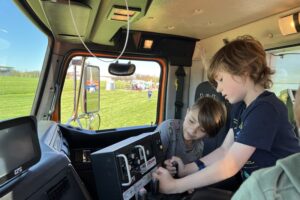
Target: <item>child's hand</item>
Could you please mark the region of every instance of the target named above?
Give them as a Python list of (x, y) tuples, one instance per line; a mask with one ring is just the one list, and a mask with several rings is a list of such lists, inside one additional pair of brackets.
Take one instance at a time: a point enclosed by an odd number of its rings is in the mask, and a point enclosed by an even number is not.
[(166, 160), (165, 159), (164, 164), (166, 168), (173, 177), (177, 172), (176, 167), (172, 164), (171, 159), (167, 159), (169, 160)]
[(176, 169), (172, 163), (175, 162), (178, 164), (178, 171), (177, 173), (179, 177), (183, 177), (184, 175), (184, 168), (185, 166), (182, 160), (181, 159), (181, 158), (174, 156), (170, 159), (170, 162), (173, 167), (173, 169), (174, 167), (176, 172)]
[(160, 167), (152, 174), (152, 177), (158, 180), (159, 182), (159, 191), (162, 193), (167, 194), (171, 194), (176, 193), (176, 180), (170, 175), (169, 171), (164, 168)]

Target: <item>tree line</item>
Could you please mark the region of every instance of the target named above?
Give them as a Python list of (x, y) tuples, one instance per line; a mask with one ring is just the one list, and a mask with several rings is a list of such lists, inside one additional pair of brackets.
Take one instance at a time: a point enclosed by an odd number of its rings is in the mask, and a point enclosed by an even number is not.
[(7, 75), (11, 76), (20, 77), (25, 77), (34, 78), (38, 78), (40, 75), (40, 71), (26, 71), (24, 72), (16, 70), (11, 70)]

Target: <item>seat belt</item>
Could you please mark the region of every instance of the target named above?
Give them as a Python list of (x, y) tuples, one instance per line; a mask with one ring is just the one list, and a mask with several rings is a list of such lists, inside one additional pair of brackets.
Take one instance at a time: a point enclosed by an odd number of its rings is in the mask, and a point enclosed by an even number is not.
[(176, 93), (175, 110), (175, 119), (181, 119), (181, 116), (183, 104), (183, 96), (184, 82), (184, 78), (186, 75), (183, 66), (178, 66), (177, 70), (176, 70), (175, 74), (177, 78), (177, 86)]

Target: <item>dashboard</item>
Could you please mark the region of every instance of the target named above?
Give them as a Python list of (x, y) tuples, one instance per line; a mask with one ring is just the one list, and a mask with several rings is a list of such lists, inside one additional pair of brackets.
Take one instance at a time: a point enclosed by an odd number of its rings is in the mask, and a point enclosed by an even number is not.
[[(91, 198), (83, 183), (74, 169), (68, 156), (69, 154), (68, 145), (62, 135), (56, 123), (47, 121), (37, 123), (39, 143), (41, 155), (37, 163), (32, 166), (13, 178), (7, 181), (2, 185), (0, 187), (0, 198), (7, 199), (21, 200), (26, 199), (59, 199), (64, 200), (73, 199), (77, 200), (86, 199), (91, 199)], [(19, 132), (23, 132), (27, 130), (18, 129)], [(13, 127), (18, 127), (18, 125), (13, 125)], [(15, 150), (14, 154), (19, 154)], [(4, 122), (0, 122), (1, 125)]]
[[(89, 131), (63, 125), (50, 121), (41, 121), (37, 122), (39, 143), (41, 151), (41, 155), (40, 159), (37, 163), (3, 186), (0, 184), (0, 198), (7, 199), (58, 199), (62, 200), (101, 199), (148, 200), (185, 200), (194, 199), (195, 195), (186, 193), (170, 195), (165, 195), (158, 192), (159, 182), (152, 178), (152, 172), (156, 170), (163, 162), (164, 156), (159, 132), (150, 131), (131, 136), (121, 133), (122, 137), (117, 136), (113, 137), (108, 133), (99, 134), (94, 131)], [(219, 192), (212, 192), (217, 195)], [(222, 197), (225, 193), (220, 193)]]

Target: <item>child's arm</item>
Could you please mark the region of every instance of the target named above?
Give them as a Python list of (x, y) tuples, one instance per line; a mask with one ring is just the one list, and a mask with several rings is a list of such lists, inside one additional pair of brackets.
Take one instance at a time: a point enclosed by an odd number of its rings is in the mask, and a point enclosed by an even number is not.
[[(227, 134), (222, 145), (218, 148), (209, 154), (199, 159), (206, 165), (204, 166), (207, 166), (211, 165), (224, 157), (232, 145), (234, 141), (234, 134), (232, 129), (230, 129)], [(197, 171), (198, 171), (198, 169), (197, 165), (193, 162), (193, 163), (186, 164), (182, 170), (179, 168), (179, 175), (182, 177), (193, 173)]]
[(244, 165), (253, 153), (255, 151), (255, 147), (250, 146), (235, 142), (228, 151), (225, 157), (220, 160), (215, 162), (202, 170), (190, 175), (180, 179), (173, 179), (169, 174), (167, 170), (160, 168), (155, 174), (154, 172), (154, 177), (158, 178), (160, 185), (160, 191), (163, 193), (181, 193), (188, 190), (200, 187), (202, 187), (219, 182), (228, 178), (232, 176), (238, 172)]
[(214, 163), (224, 157), (231, 147), (233, 145), (234, 141), (234, 133), (232, 129), (229, 129), (229, 130), (221, 146), (209, 154), (200, 159), (201, 161), (205, 163), (206, 166), (208, 166)]

